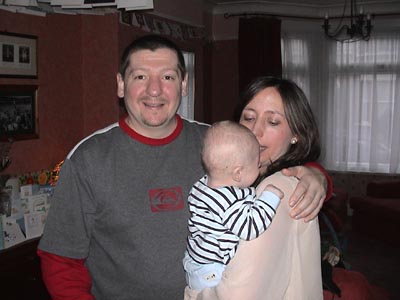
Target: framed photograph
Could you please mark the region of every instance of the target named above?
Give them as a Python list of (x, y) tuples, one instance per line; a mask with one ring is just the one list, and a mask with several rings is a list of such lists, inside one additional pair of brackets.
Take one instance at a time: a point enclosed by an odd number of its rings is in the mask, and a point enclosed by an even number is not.
[(0, 140), (4, 141), (9, 139), (18, 140), (38, 138), (38, 124), (37, 101), (37, 86), (29, 85), (2, 85), (0, 88)]
[(38, 78), (37, 67), (37, 36), (26, 35), (4, 32), (0, 32), (0, 77), (32, 78)]

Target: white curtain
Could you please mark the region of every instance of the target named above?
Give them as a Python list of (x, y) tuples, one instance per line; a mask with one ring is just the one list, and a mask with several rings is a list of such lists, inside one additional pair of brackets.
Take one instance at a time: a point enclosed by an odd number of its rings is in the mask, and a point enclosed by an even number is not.
[(187, 119), (194, 120), (194, 102), (195, 80), (195, 53), (189, 52), (183, 52), (184, 57), (188, 76), (187, 92), (187, 96), (183, 97), (180, 106), (178, 110), (178, 114), (183, 117)]
[(300, 85), (308, 96), (319, 126), (323, 151), (321, 162), (328, 169), (333, 170), (386, 173), (400, 173), (400, 104), (400, 30), (391, 28), (378, 27), (368, 42), (362, 41), (351, 43), (340, 43), (325, 39), (322, 32), (287, 30), (282, 32), (282, 45), (283, 73), (285, 77), (293, 79)]

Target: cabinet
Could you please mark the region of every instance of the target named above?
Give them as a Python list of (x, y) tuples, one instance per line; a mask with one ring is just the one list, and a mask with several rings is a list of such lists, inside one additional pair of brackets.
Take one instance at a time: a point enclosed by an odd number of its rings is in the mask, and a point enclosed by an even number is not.
[(0, 298), (6, 300), (19, 300), (32, 299), (49, 300), (51, 299), (41, 278), (40, 260), (36, 253), (39, 240), (39, 237), (22, 243), (7, 249), (0, 251), (0, 278), (1, 294)]

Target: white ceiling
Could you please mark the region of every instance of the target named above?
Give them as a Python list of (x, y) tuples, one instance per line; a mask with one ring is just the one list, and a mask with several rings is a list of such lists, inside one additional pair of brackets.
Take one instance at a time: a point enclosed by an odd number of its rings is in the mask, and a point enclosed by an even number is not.
[[(252, 12), (278, 14), (295, 15), (302, 15), (318, 17), (324, 16), (327, 12), (330, 15), (342, 15), (344, 6), (346, 0), (257, 0), (253, 1), (239, 0), (204, 0), (204, 2), (211, 6), (214, 14), (237, 13)], [(362, 6), (363, 11), (367, 13), (378, 14), (391, 14), (395, 13), (400, 15), (400, 0), (357, 0), (357, 6), (359, 10)], [(350, 0), (347, 0), (347, 5), (346, 12), (350, 15)]]
[(278, 3), (282, 4), (283, 3), (287, 3), (302, 4), (319, 6), (322, 5), (322, 6), (336, 4), (341, 1), (335, 0), (301, 0), (303, 1), (295, 0), (261, 0), (255, 1), (235, 0), (209, 0), (209, 2), (216, 4), (222, 4), (243, 3), (257, 3), (255, 2), (264, 3), (269, 3), (267, 2), (274, 3)]
[[(191, 0), (191, 1), (203, 4), (203, 9), (215, 15), (236, 14), (241, 14), (245, 13), (250, 14), (263, 14), (300, 17), (322, 18), (327, 14), (331, 17), (343, 15), (345, 1), (348, 3), (347, 7), (345, 11), (345, 15), (350, 15), (350, 0), (252, 0)], [(42, 15), (55, 12), (68, 13), (93, 13), (102, 14), (117, 10), (115, 8), (103, 7), (98, 7), (91, 9), (78, 9), (74, 10), (51, 6), (50, 3), (69, 2), (83, 2), (83, 0), (0, 0), (0, 9), (18, 12)], [(400, 0), (357, 0), (358, 11), (362, 7), (363, 12), (377, 16), (390, 15), (400, 19)], [(153, 4), (153, 0), (112, 0), (111, 2), (135, 3), (140, 4), (144, 2)], [(157, 0), (160, 1), (168, 1), (166, 0)]]

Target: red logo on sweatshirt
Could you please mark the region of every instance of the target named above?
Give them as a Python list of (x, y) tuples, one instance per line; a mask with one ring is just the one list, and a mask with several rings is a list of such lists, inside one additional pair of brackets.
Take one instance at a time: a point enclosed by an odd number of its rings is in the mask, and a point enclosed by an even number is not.
[(182, 189), (179, 187), (171, 187), (173, 188), (159, 189), (153, 189), (149, 191), (150, 205), (152, 213), (153, 212), (174, 211), (183, 209), (184, 205)]

